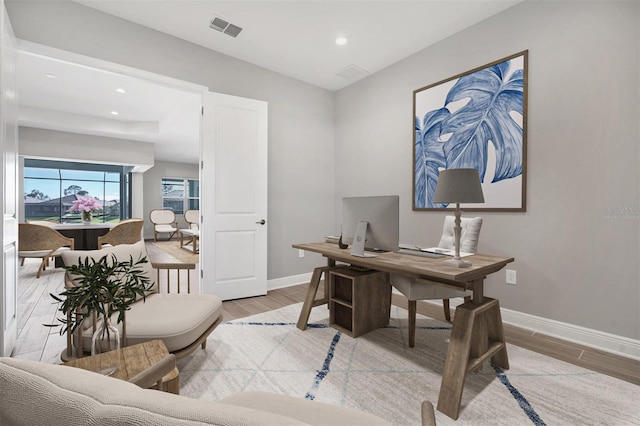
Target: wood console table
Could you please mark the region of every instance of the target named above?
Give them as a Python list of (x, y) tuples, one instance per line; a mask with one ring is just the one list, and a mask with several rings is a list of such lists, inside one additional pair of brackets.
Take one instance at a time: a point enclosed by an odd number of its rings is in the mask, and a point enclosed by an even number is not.
[(297, 325), (301, 330), (305, 329), (312, 308), (326, 302), (327, 297), (318, 301), (314, 300), (322, 273), (328, 274), (338, 261), (372, 269), (378, 271), (399, 274), (440, 283), (473, 291), (473, 300), (457, 307), (452, 327), (449, 345), (444, 368), (437, 409), (453, 419), (458, 418), (465, 377), (471, 372), (477, 370), (486, 359), (491, 358), (492, 363), (506, 370), (509, 366), (502, 323), (498, 301), (484, 296), (483, 286), (485, 277), (504, 268), (514, 258), (478, 254), (465, 258), (472, 262), (472, 266), (467, 268), (458, 268), (444, 264), (442, 258), (437, 259), (403, 254), (393, 252), (379, 253), (374, 258), (364, 258), (352, 256), (349, 251), (340, 249), (336, 244), (328, 243), (293, 244), (294, 248), (321, 254), (327, 258), (328, 266), (315, 269)]

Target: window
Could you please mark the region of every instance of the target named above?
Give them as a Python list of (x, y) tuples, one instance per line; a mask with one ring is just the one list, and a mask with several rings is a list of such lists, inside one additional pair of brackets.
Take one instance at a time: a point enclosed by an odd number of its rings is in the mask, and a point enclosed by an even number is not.
[(177, 214), (184, 214), (184, 210), (195, 209), (199, 209), (199, 180), (179, 178), (162, 178), (162, 205), (164, 209), (171, 209)]
[(69, 210), (77, 198), (88, 197), (95, 199), (100, 208), (93, 212), (93, 220), (100, 222), (116, 222), (131, 216), (130, 196), (131, 190), (130, 167), (122, 166), (29, 159), (25, 159), (24, 174), (24, 194), (23, 199), (25, 216), (25, 220), (52, 220), (67, 223), (81, 222), (81, 213)]

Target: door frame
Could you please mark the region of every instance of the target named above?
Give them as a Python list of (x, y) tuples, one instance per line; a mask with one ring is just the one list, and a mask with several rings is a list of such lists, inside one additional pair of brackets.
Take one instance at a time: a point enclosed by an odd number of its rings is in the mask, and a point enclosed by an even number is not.
[[(2, 173), (4, 178), (1, 191), (3, 200), (2, 223), (0, 227), (3, 243), (2, 261), (0, 268), (2, 279), (2, 287), (0, 291), (0, 356), (10, 356), (14, 348), (18, 333), (17, 289), (18, 267), (18, 213), (19, 209), (18, 184), (18, 107), (16, 91), (17, 83), (16, 78), (17, 42), (3, 1), (1, 1), (2, 7), (0, 29), (0, 83), (0, 146), (2, 146)], [(8, 190), (8, 182), (14, 182), (13, 191)]]

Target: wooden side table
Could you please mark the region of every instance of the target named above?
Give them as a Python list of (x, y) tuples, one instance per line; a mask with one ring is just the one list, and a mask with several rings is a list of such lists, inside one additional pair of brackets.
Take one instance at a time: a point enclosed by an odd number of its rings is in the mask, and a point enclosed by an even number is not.
[[(189, 250), (186, 246), (191, 243), (191, 250), (194, 254), (199, 253), (198, 242), (199, 242), (200, 230), (198, 229), (182, 229), (178, 231), (179, 233), (179, 243), (180, 247), (184, 249)], [(185, 243), (185, 237), (187, 237), (187, 241)]]
[[(102, 362), (118, 357), (120, 358), (119, 367), (112, 375), (112, 377), (127, 381), (149, 367), (156, 364), (169, 354), (167, 348), (162, 340), (154, 340), (126, 347), (113, 351), (97, 355), (80, 358), (64, 363), (63, 365), (79, 368), (91, 371), (98, 371)], [(171, 393), (179, 394), (179, 372), (176, 367), (174, 370), (162, 378), (162, 386), (160, 390)], [(156, 389), (156, 384), (152, 388)]]

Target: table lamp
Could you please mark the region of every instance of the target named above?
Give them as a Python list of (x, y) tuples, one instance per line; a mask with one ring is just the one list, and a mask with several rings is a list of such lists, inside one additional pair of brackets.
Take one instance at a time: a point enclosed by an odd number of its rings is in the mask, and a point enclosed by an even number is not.
[(472, 168), (466, 168), (462, 169), (450, 169), (440, 171), (433, 199), (435, 203), (456, 203), (454, 232), (455, 242), (455, 255), (453, 259), (444, 262), (457, 267), (467, 267), (471, 266), (471, 262), (463, 260), (460, 255), (461, 221), (460, 203), (484, 203), (484, 199), (478, 171)]

